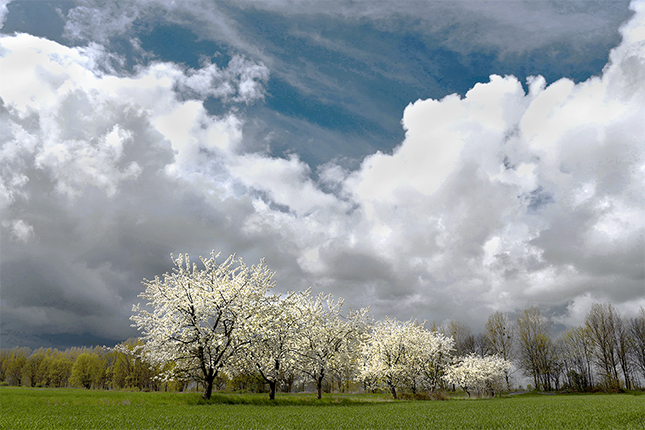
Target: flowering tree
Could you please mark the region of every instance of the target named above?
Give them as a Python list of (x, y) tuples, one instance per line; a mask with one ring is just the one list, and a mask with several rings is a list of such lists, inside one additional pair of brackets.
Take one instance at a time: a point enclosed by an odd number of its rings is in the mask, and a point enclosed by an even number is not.
[(472, 354), (461, 359), (461, 361), (448, 368), (444, 377), (448, 383), (459, 385), (470, 397), (472, 392), (485, 393), (493, 393), (505, 384), (505, 376), (512, 364), (508, 361), (496, 355), (483, 357)]
[(250, 339), (243, 352), (227, 371), (234, 374), (240, 371), (252, 370), (258, 373), (269, 386), (269, 398), (274, 401), (277, 385), (284, 376), (293, 374), (301, 357), (298, 351), (303, 338), (301, 334), (301, 322), (299, 305), (302, 296), (309, 293), (291, 293), (283, 298), (277, 295), (267, 298), (266, 302), (261, 311), (250, 317), (245, 326), (245, 338)]
[(364, 365), (360, 377), (365, 381), (380, 381), (386, 385), (392, 394), (393, 398), (397, 400), (397, 389), (410, 381), (410, 373), (415, 373), (419, 362), (418, 356), (420, 349), (416, 341), (420, 337), (419, 333), (422, 328), (413, 320), (402, 322), (386, 317), (385, 321), (378, 321), (374, 326), (367, 339), (363, 344)]
[(219, 255), (213, 251), (209, 259), (201, 258), (203, 269), (190, 262), (188, 256), (171, 257), (175, 266), (171, 273), (166, 273), (162, 277), (143, 281), (146, 289), (139, 297), (148, 300), (149, 311), (136, 304), (132, 309), (136, 314), (130, 318), (143, 334), (144, 352), (149, 361), (161, 364), (174, 363), (172, 374), (187, 374), (204, 383), (203, 397), (209, 400), (213, 387), (213, 382), (221, 369), (251, 340), (245, 328), (252, 316), (259, 314), (269, 291), (274, 285), (272, 280), (274, 273), (270, 272), (263, 259), (258, 266), (247, 267), (234, 253), (219, 265), (216, 261)]
[(367, 317), (368, 309), (361, 309), (357, 311), (350, 311), (347, 316), (342, 315), (342, 308), (344, 301), (341, 297), (334, 301), (330, 295), (319, 294), (315, 299), (303, 295), (301, 303), (301, 345), (300, 352), (301, 356), (300, 367), (301, 371), (313, 380), (317, 388), (317, 398), (321, 398), (323, 381), (332, 371), (345, 372), (348, 364), (357, 363), (356, 357), (361, 339), (365, 333), (368, 325)]
[(429, 391), (435, 391), (441, 382), (448, 367), (452, 362), (453, 358), (452, 354), (455, 348), (455, 342), (453, 338), (436, 331), (423, 330), (419, 332), (418, 346), (419, 350), (418, 355), (418, 372), (422, 380), (422, 382)]
[(397, 388), (407, 386), (414, 392), (421, 386), (433, 392), (441, 381), (447, 367), (452, 361), (452, 356), (455, 346), (454, 339), (439, 332), (425, 329), (423, 325), (414, 320), (402, 322), (388, 318), (377, 322), (363, 346), (364, 366), (360, 376), (363, 381), (372, 386), (379, 383), (386, 385), (396, 400)]

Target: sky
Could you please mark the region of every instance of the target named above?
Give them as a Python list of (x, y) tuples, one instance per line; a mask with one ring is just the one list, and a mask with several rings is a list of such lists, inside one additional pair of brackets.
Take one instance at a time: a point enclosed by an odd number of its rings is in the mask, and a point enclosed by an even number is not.
[(0, 346), (61, 347), (117, 343), (138, 334), (128, 319), (143, 287), (141, 281), (172, 270), (170, 253), (208, 256), (210, 252), (237, 253), (249, 266), (264, 257), (275, 274), (278, 292), (310, 288), (344, 298), (347, 309), (371, 306), (371, 316), (444, 322), (456, 319), (481, 332), (488, 316), (499, 309), (512, 315), (530, 306), (539, 306), (560, 330), (580, 325), (593, 302), (611, 301), (625, 317), (635, 316), (645, 300), (645, 2), (580, 0), (405, 1), (340, 0), (0, 1)]

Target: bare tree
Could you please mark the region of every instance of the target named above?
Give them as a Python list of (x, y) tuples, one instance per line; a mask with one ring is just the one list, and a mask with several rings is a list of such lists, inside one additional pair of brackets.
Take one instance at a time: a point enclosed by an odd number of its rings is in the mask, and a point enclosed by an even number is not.
[(592, 362), (593, 358), (592, 354), (593, 344), (589, 336), (588, 328), (583, 327), (577, 327), (568, 331), (561, 336), (558, 341), (560, 353), (565, 367), (564, 372), (570, 387), (578, 391), (584, 391), (593, 386), (593, 375)]
[(488, 356), (486, 355), (491, 355), (491, 349), (488, 342), (486, 335), (483, 333), (478, 333), (474, 335), (474, 350), (475, 354), (481, 357)]
[(631, 320), (629, 328), (632, 340), (633, 340), (633, 349), (632, 349), (634, 361), (641, 372), (644, 380), (645, 380), (645, 308), (641, 306), (638, 316)]
[(622, 371), (626, 389), (630, 389), (633, 387), (632, 378), (632, 373), (631, 352), (634, 345), (634, 341), (631, 337), (628, 323), (618, 315), (615, 334), (616, 338), (616, 351), (619, 364)]
[(549, 334), (550, 328), (550, 323), (548, 319), (542, 315), (540, 309), (536, 307), (530, 307), (523, 312), (517, 321), (519, 351), (521, 359), (521, 364), (526, 374), (532, 377), (536, 388), (546, 390), (551, 390), (551, 380), (552, 374), (551, 363), (553, 347), (553, 343)]
[(475, 353), (475, 338), (470, 328), (462, 322), (454, 320), (451, 320), (448, 325), (446, 330), (446, 334), (454, 339), (455, 343), (455, 355), (459, 357), (463, 357), (473, 353)]
[(586, 317), (585, 324), (588, 330), (594, 345), (593, 351), (596, 362), (601, 370), (603, 379), (607, 388), (611, 389), (619, 386), (618, 365), (619, 361), (616, 334), (620, 321), (620, 317), (616, 309), (609, 303), (594, 303)]
[[(502, 356), (503, 360), (512, 361), (514, 357), (515, 328), (507, 314), (497, 311), (490, 315), (486, 323), (484, 336), (486, 340), (486, 344), (491, 354)], [(507, 370), (505, 377), (508, 390), (510, 387), (510, 376)]]

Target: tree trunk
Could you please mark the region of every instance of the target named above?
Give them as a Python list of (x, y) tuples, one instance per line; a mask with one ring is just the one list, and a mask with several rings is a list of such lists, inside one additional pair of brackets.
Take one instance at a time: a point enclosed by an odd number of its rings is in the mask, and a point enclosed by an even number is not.
[(390, 390), (394, 400), (396, 400), (398, 399), (396, 389), (394, 385), (392, 384), (387, 384), (390, 386)]
[(540, 383), (538, 374), (534, 370), (533, 374), (534, 388), (536, 390), (540, 390)]
[(320, 375), (316, 380), (317, 390), (317, 398), (320, 399), (321, 399), (322, 395), (322, 383), (324, 376)]
[(202, 395), (203, 399), (208, 400), (211, 398), (215, 376), (214, 372), (211, 372), (205, 377), (203, 394)]
[(625, 387), (628, 391), (632, 388), (631, 379), (629, 369), (629, 365), (627, 361), (626, 355), (622, 355), (620, 358), (621, 369), (624, 376), (625, 383)]
[(276, 386), (276, 381), (274, 380), (268, 382), (270, 390), (269, 397), (270, 400), (275, 400)]

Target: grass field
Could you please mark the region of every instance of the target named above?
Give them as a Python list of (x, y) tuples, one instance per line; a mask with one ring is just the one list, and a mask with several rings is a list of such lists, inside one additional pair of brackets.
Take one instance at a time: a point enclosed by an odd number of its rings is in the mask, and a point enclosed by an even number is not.
[(332, 395), (318, 402), (310, 395), (279, 395), (276, 404), (269, 404), (266, 395), (214, 395), (213, 403), (203, 404), (198, 393), (139, 393), (58, 389), (0, 388), (0, 428), (7, 429), (597, 429), (645, 429), (645, 395), (620, 394), (616, 395), (523, 395), (492, 399), (436, 401), (389, 401), (383, 396), (350, 396)]

